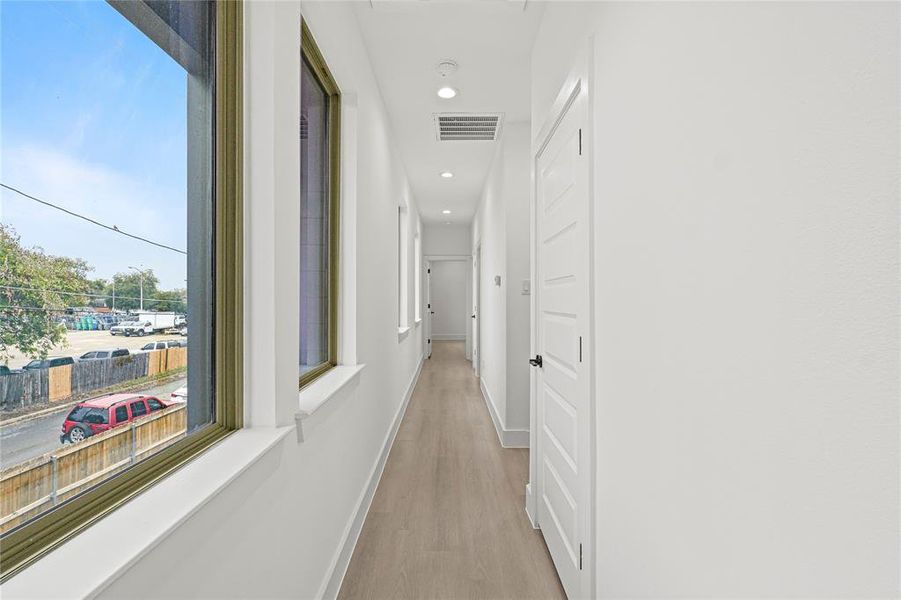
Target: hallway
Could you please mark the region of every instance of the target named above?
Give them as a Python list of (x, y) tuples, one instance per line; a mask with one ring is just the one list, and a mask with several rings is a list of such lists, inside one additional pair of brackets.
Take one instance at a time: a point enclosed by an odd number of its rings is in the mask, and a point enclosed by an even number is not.
[(469, 362), (465, 359), (463, 342), (434, 342), (433, 356), (426, 362), (397, 436), (341, 589), (339, 598), (563, 598), (563, 592), (539, 531), (531, 528), (524, 510), (524, 491), (528, 476), (528, 449), (502, 449)]

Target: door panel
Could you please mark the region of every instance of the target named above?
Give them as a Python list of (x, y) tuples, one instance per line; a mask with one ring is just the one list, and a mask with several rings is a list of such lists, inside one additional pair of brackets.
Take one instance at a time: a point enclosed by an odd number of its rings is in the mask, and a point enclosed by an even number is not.
[(431, 266), (431, 261), (426, 261), (426, 309), (425, 311), (426, 325), (425, 329), (427, 338), (426, 358), (431, 358), (432, 352), (432, 344), (431, 340), (432, 332), (432, 316), (433, 312), (432, 307), (432, 299)]
[(589, 325), (589, 197), (587, 157), (582, 155), (581, 132), (584, 119), (584, 94), (574, 100), (538, 158), (536, 184), (536, 347), (543, 360), (537, 371), (537, 432), (538, 521), (568, 597), (576, 598), (590, 595), (588, 571), (582, 569), (589, 540), (590, 456), (589, 370), (587, 360)]

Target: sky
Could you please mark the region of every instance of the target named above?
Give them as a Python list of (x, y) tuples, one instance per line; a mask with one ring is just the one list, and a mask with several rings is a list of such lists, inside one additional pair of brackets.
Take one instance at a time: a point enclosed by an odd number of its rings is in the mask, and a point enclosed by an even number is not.
[[(99, 0), (50, 2), (1, 0), (0, 13), (0, 181), (26, 193), (136, 235), (180, 249), (186, 249), (186, 73), (176, 62), (105, 2)], [(117, 272), (127, 272), (130, 266), (153, 269), (163, 289), (186, 288), (186, 256), (111, 232), (0, 188), (0, 221), (15, 228), (25, 246), (41, 246), (49, 254), (82, 258), (95, 268), (89, 277), (109, 279)]]

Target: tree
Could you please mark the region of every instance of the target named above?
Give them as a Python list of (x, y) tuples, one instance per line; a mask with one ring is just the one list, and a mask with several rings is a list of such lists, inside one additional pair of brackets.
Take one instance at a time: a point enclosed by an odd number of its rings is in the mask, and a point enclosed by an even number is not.
[(147, 302), (145, 293), (145, 308), (158, 311), (171, 311), (181, 313), (186, 313), (186, 294), (185, 290), (177, 290), (165, 291), (159, 290), (153, 296), (154, 300)]
[[(118, 273), (112, 278), (115, 282), (116, 310), (136, 310), (140, 308), (141, 285), (142, 273), (133, 271), (124, 273)], [(156, 297), (158, 280), (151, 269), (143, 270), (143, 296), (145, 300), (144, 309), (157, 309), (147, 299)], [(112, 305), (112, 291), (111, 286), (108, 292), (110, 300), (108, 306)]]
[(13, 228), (0, 223), (0, 361), (5, 362), (9, 359), (13, 347), (33, 358), (45, 358), (53, 347), (65, 341), (65, 327), (59, 322), (68, 306), (87, 304), (89, 286), (87, 274), (91, 269), (84, 260), (48, 255), (40, 247), (24, 248)]

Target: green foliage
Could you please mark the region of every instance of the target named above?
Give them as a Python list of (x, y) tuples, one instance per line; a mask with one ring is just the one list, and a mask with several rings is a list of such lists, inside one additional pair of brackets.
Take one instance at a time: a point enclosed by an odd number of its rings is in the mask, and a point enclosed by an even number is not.
[(47, 255), (40, 247), (24, 248), (15, 230), (0, 223), (0, 362), (8, 361), (12, 347), (17, 347), (22, 353), (35, 358), (45, 358), (53, 347), (65, 341), (65, 329), (59, 322), (59, 318), (68, 306), (86, 304), (89, 297), (77, 295), (89, 292), (87, 274), (91, 269), (83, 260)]
[(171, 291), (156, 291), (153, 297), (155, 300), (148, 302), (145, 298), (145, 308), (163, 312), (172, 311), (180, 313), (185, 313), (187, 309), (185, 298), (186, 294), (185, 290), (173, 290)]
[[(113, 278), (115, 282), (115, 293), (116, 297), (115, 306), (116, 310), (136, 310), (140, 308), (141, 284), (142, 274), (136, 271), (130, 271), (123, 273), (117, 273)], [(150, 269), (143, 271), (143, 294), (145, 299), (155, 298), (157, 294), (158, 279)], [(107, 306), (112, 307), (112, 284), (106, 287), (107, 301)], [(150, 310), (157, 310), (154, 304), (145, 300), (144, 308)]]

